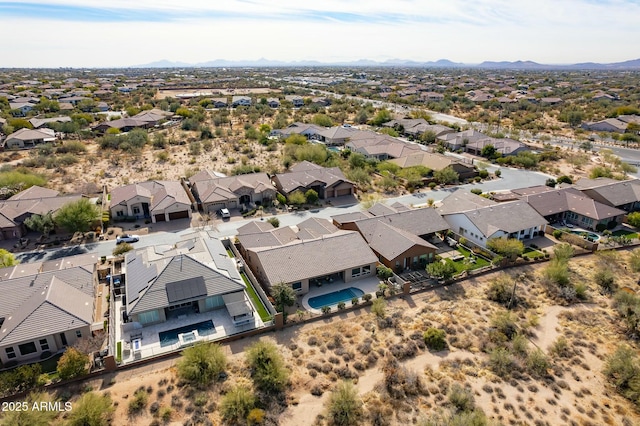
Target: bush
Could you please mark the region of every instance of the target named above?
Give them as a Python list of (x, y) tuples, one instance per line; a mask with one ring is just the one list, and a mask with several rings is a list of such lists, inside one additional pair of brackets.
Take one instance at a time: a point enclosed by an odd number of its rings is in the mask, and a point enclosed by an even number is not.
[(145, 408), (148, 402), (148, 395), (145, 390), (141, 389), (135, 392), (133, 399), (129, 402), (128, 409), (129, 414), (135, 414)]
[(339, 302), (337, 306), (337, 309), (339, 310), (343, 310), (347, 307), (346, 306), (345, 302)]
[(374, 301), (371, 308), (371, 312), (374, 313), (377, 318), (384, 318), (386, 313), (386, 301), (382, 298), (378, 298), (374, 300)]
[(383, 280), (387, 280), (389, 278), (393, 275), (393, 269), (389, 268), (384, 265), (378, 265), (377, 268), (377, 274), (379, 278)]
[(450, 389), (448, 397), (449, 403), (453, 405), (455, 412), (468, 412), (473, 411), (475, 407), (475, 403), (473, 394), (471, 390), (467, 389), (456, 383)]
[(199, 386), (207, 386), (215, 380), (219, 378), (220, 374), (224, 372), (226, 367), (226, 357), (219, 344), (199, 343), (192, 347), (185, 349), (182, 354), (182, 358), (177, 365), (177, 371), (178, 375), (181, 379)]
[(512, 300), (513, 290), (513, 284), (511, 281), (511, 277), (505, 274), (501, 274), (501, 275), (491, 280), (489, 286), (487, 290), (487, 298), (492, 301), (496, 302), (506, 307), (510, 304)]
[(509, 375), (512, 371), (514, 364), (514, 362), (510, 354), (507, 349), (503, 348), (496, 348), (490, 353), (489, 362), (489, 367), (494, 373), (500, 377), (505, 377)]
[(483, 191), (481, 189), (477, 188), (474, 188), (470, 190), (470, 192), (476, 195), (481, 195)]
[(272, 217), (268, 219), (267, 218), (267, 222), (271, 224), (274, 228), (278, 228), (280, 224), (280, 222), (278, 218), (276, 217)]
[(220, 405), (220, 411), (223, 419), (228, 422), (236, 424), (244, 423), (244, 421), (255, 407), (256, 399), (249, 389), (244, 386), (237, 386), (233, 388), (223, 396)]
[(340, 426), (350, 426), (359, 423), (363, 415), (362, 401), (360, 400), (357, 389), (350, 381), (342, 381), (331, 394), (329, 398), (327, 410), (327, 419), (329, 425)]
[(547, 358), (541, 350), (538, 349), (528, 354), (526, 362), (526, 366), (529, 373), (533, 376), (539, 378), (547, 376), (550, 365)]
[(640, 363), (636, 351), (625, 345), (618, 347), (616, 351), (607, 360), (605, 366), (604, 373), (615, 387), (618, 392), (638, 406), (640, 405)]
[(489, 173), (486, 169), (481, 169), (480, 171), (479, 169), (478, 176), (482, 179), (486, 179), (488, 177)]
[(113, 256), (119, 256), (124, 254), (134, 249), (133, 245), (132, 245), (128, 243), (124, 242), (115, 247), (112, 252)]
[(277, 393), (283, 391), (289, 380), (289, 372), (285, 366), (284, 360), (277, 346), (273, 343), (266, 341), (258, 341), (250, 346), (246, 352), (246, 360), (251, 371), (255, 385), (261, 390), (268, 393)]
[(321, 312), (324, 314), (327, 314), (331, 312), (331, 307), (329, 306), (324, 306), (321, 308)]
[(73, 347), (69, 347), (58, 361), (57, 366), (57, 370), (59, 377), (63, 380), (65, 380), (84, 375), (87, 371), (87, 366), (90, 358)]
[(561, 240), (563, 235), (563, 232), (561, 230), (555, 229), (552, 233), (553, 237), (557, 240)]
[(446, 334), (444, 330), (439, 329), (431, 327), (425, 331), (423, 335), (424, 341), (429, 350), (436, 351), (440, 351), (444, 350), (447, 346), (446, 338)]
[(501, 172), (498, 168), (498, 170), (495, 170), (494, 174), (496, 177), (500, 177), (501, 176)]
[(353, 297), (351, 301), (352, 305), (355, 306), (359, 304), (359, 298), (357, 297)]
[(373, 297), (372, 294), (368, 293), (367, 293), (362, 296), (363, 301), (367, 302), (371, 301)]
[(608, 293), (612, 293), (615, 288), (615, 276), (613, 272), (608, 268), (604, 268), (597, 271), (594, 277), (595, 282), (600, 286), (603, 292)]
[(82, 426), (86, 425), (97, 426), (106, 426), (111, 424), (111, 417), (115, 409), (112, 404), (111, 397), (107, 394), (98, 394), (94, 392), (88, 392), (83, 395), (74, 405), (68, 417), (68, 425), (73, 426)]

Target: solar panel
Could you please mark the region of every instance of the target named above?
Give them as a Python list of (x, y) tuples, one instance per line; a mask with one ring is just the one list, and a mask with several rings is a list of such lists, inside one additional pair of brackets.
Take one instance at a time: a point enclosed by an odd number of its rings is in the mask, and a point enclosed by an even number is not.
[(179, 302), (204, 296), (208, 293), (206, 287), (203, 276), (191, 278), (184, 280), (168, 283), (167, 282), (166, 289), (168, 302), (172, 304)]

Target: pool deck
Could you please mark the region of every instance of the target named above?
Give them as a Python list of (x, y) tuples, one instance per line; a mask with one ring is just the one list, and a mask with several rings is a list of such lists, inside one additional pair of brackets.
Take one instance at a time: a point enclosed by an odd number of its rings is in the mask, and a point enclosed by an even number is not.
[[(365, 294), (369, 293), (373, 294), (377, 291), (380, 280), (375, 274), (373, 277), (369, 277), (358, 280), (352, 281), (346, 283), (341, 280), (336, 281), (332, 283), (323, 285), (322, 287), (310, 287), (309, 292), (299, 297), (299, 303), (303, 309), (317, 314), (321, 313), (321, 310), (312, 308), (308, 303), (309, 299), (315, 297), (353, 287), (362, 290)], [(351, 306), (351, 300), (345, 302), (347, 307)]]

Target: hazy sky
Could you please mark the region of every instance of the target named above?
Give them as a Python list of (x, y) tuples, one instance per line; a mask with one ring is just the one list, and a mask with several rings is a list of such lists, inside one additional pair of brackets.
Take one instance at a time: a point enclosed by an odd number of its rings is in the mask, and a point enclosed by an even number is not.
[(0, 1), (0, 67), (118, 67), (142, 64), (163, 59), (193, 63), (217, 59), (240, 60), (315, 60), (323, 62), (365, 59), (382, 60), (397, 58), (424, 61), (446, 58), (456, 62), (477, 63), (486, 60), (531, 60), (543, 63), (558, 64), (582, 62), (614, 62), (640, 58), (640, 0), (257, 0), (32, 0)]

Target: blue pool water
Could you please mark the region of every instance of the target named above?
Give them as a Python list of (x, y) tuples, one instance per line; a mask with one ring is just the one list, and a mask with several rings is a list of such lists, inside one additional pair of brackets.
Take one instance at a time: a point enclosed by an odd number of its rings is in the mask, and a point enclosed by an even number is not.
[(214, 323), (210, 320), (162, 332), (159, 333), (159, 338), (161, 347), (169, 346), (179, 342), (178, 335), (182, 333), (187, 333), (197, 329), (199, 336), (204, 336), (212, 334), (215, 330)]
[(582, 236), (584, 237), (585, 233), (587, 235), (587, 239), (594, 242), (598, 241), (601, 237), (597, 234), (583, 231), (575, 230), (571, 230), (570, 233)]
[(361, 290), (354, 287), (349, 288), (310, 298), (308, 302), (311, 307), (315, 309), (319, 309), (325, 306), (329, 306), (336, 305), (341, 302), (345, 302), (350, 301), (355, 297), (361, 297), (365, 293)]

